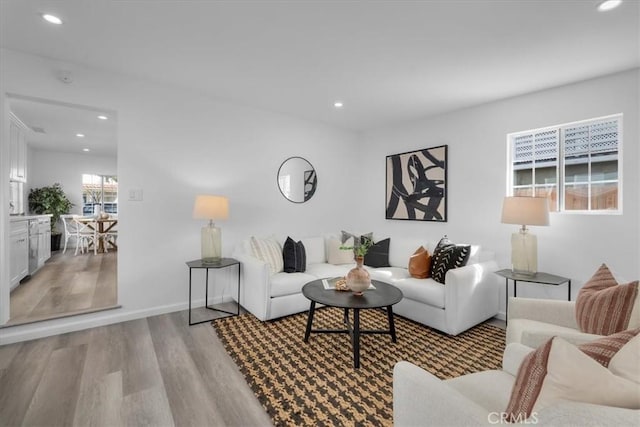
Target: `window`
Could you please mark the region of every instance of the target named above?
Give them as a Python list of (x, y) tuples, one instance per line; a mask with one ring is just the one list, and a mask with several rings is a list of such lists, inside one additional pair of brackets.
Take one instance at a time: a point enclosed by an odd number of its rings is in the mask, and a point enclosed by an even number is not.
[(116, 176), (107, 176), (88, 174), (83, 174), (82, 179), (83, 211), (83, 215), (94, 215), (103, 212), (114, 214), (118, 214), (118, 182)]
[(509, 171), (508, 194), (516, 196), (529, 196), (548, 197), (551, 211), (580, 212), (621, 212), (621, 176), (622, 114), (524, 132), (512, 133), (507, 136), (509, 155)]

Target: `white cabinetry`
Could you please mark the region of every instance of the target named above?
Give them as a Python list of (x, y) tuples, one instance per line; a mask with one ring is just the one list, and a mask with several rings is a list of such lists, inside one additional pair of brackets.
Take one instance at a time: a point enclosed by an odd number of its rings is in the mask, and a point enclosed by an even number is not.
[(11, 113), (9, 114), (10, 120), (10, 180), (22, 182), (26, 182), (27, 176), (27, 142), (26, 144), (27, 127), (14, 115)]
[(10, 233), (10, 285), (12, 290), (14, 288), (19, 284), (20, 280), (27, 276), (29, 267), (28, 252), (29, 250), (28, 245), (29, 241), (28, 236), (28, 221), (17, 221), (11, 222)]
[(50, 220), (49, 216), (44, 218), (39, 218), (38, 221), (39, 236), (38, 249), (38, 268), (42, 267), (47, 260), (51, 257), (51, 231)]

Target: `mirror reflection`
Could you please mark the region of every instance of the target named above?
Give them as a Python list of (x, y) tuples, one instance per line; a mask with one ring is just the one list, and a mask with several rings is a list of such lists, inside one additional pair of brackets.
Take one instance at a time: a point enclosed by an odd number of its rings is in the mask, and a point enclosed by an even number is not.
[(317, 176), (315, 170), (309, 161), (301, 157), (292, 157), (285, 160), (281, 165), (278, 172), (278, 185), (282, 195), (290, 201), (296, 203), (303, 203), (309, 200), (315, 193), (317, 186)]
[[(10, 135), (10, 290), (10, 317), (5, 327), (113, 308), (117, 307), (118, 186), (117, 171), (117, 116), (115, 112), (95, 107), (74, 105), (43, 99), (12, 94), (8, 96)], [(56, 200), (56, 208), (52, 208), (51, 200)]]

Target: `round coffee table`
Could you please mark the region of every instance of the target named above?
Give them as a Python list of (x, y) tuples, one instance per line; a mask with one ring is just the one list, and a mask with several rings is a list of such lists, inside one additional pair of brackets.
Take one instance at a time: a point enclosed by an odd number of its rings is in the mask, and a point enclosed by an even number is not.
[[(350, 335), (353, 349), (354, 368), (360, 368), (360, 334), (387, 334), (391, 335), (392, 342), (396, 343), (396, 336), (392, 306), (400, 301), (403, 297), (402, 292), (396, 287), (380, 281), (375, 280), (371, 281), (375, 289), (365, 290), (362, 296), (356, 296), (350, 291), (338, 291), (331, 289), (325, 289), (321, 279), (306, 283), (302, 289), (303, 295), (311, 301), (304, 339), (307, 343), (311, 333), (346, 333)], [(316, 303), (344, 309), (344, 322), (347, 329), (312, 329), (312, 326)], [(386, 307), (389, 330), (360, 330), (360, 310), (365, 309), (381, 308)], [(349, 309), (353, 310), (353, 326), (349, 319)]]

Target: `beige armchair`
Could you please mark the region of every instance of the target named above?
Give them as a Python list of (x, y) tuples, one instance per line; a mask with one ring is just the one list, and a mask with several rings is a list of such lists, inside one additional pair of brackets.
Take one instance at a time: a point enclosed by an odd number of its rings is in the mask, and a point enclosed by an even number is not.
[(576, 345), (591, 341), (602, 336), (580, 332), (575, 317), (575, 301), (568, 301), (524, 298), (509, 298), (507, 318), (506, 344), (515, 343), (520, 343), (532, 348), (536, 348), (553, 336), (558, 336)]

